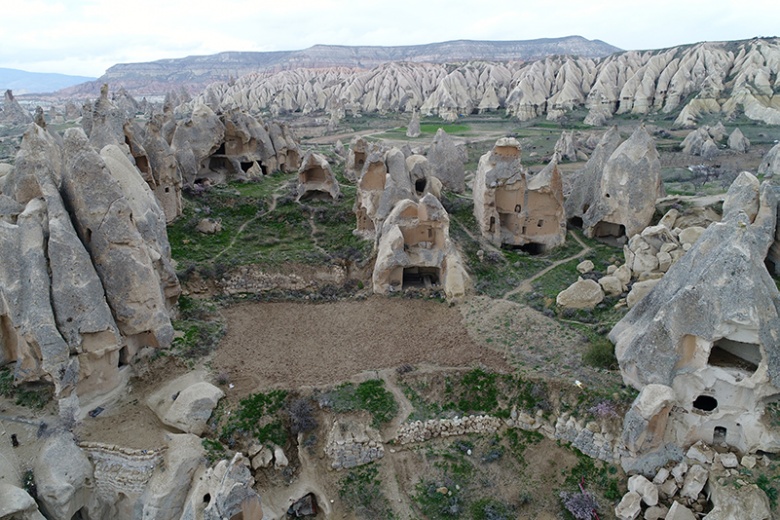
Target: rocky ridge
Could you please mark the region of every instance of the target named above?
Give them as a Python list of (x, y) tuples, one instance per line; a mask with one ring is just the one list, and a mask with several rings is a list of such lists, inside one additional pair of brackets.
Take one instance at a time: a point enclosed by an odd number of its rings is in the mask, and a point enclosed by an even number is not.
[(333, 112), (337, 107), (354, 113), (422, 110), (423, 114), (451, 115), (502, 109), (522, 120), (543, 116), (554, 121), (574, 109), (583, 107), (590, 110), (585, 122), (601, 125), (614, 114), (679, 113), (675, 123), (680, 126), (694, 126), (701, 117), (710, 114), (732, 117), (744, 113), (748, 118), (770, 124), (780, 123), (780, 97), (776, 93), (780, 87), (780, 41), (776, 37), (732, 42), (708, 42), (659, 50), (621, 52), (602, 58), (588, 57), (554, 56), (528, 62), (514, 61), (497, 62), (475, 61), (457, 65), (388, 62), (367, 70), (335, 67), (315, 69), (299, 68), (277, 72), (264, 72), (247, 75), (232, 84), (222, 82), (210, 85), (201, 96), (202, 101), (216, 101), (225, 106), (238, 106), (253, 112)]

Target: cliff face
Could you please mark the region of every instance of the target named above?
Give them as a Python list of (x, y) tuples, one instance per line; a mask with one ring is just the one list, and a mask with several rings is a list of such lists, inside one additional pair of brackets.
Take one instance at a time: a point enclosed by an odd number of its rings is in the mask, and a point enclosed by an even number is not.
[(598, 121), (601, 125), (614, 114), (679, 113), (676, 123), (680, 126), (693, 126), (701, 115), (713, 113), (729, 116), (744, 112), (749, 118), (769, 124), (780, 124), (780, 38), (733, 42), (705, 43), (656, 51), (628, 51), (597, 59), (582, 57), (554, 56), (531, 62), (508, 61), (503, 63), (475, 61), (456, 66), (440, 64), (390, 63), (367, 70), (340, 68), (286, 70), (275, 73), (258, 73), (242, 77), (232, 85), (221, 83), (210, 84), (200, 99), (213, 105), (237, 106), (250, 111), (293, 112), (371, 112), (410, 111), (416, 107), (424, 113), (450, 118), (457, 115), (503, 108), (521, 120), (542, 116), (555, 120), (578, 106), (591, 110), (585, 122)]
[(61, 91), (66, 95), (94, 95), (104, 83), (121, 86), (138, 95), (162, 94), (185, 85), (194, 93), (212, 82), (223, 81), (257, 72), (275, 72), (300, 68), (318, 68), (343, 67), (367, 69), (391, 62), (453, 63), (476, 60), (499, 61), (515, 60), (524, 61), (540, 59), (552, 55), (574, 55), (586, 57), (602, 57), (621, 50), (599, 40), (588, 40), (579, 36), (519, 41), (480, 41), (462, 40), (421, 45), (391, 47), (318, 45), (303, 50), (270, 52), (226, 52), (208, 56), (194, 56), (143, 63), (117, 64), (108, 69), (105, 75), (93, 82), (86, 83)]

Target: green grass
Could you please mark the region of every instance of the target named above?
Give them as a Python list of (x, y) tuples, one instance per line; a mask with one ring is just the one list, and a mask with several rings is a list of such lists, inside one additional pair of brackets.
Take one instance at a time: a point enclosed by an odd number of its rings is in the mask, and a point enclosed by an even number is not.
[(581, 482), (587, 490), (596, 493), (611, 502), (619, 500), (625, 492), (625, 487), (620, 478), (617, 469), (614, 465), (595, 460), (585, 455), (577, 449), (571, 448), (578, 457), (578, 463), (566, 473), (565, 484), (573, 491), (578, 490)]
[(336, 413), (343, 413), (360, 410), (368, 412), (372, 417), (372, 426), (379, 427), (393, 419), (398, 411), (398, 405), (392, 393), (385, 389), (385, 385), (383, 379), (372, 379), (356, 385), (352, 383), (343, 383), (330, 392), (326, 393), (322, 401), (327, 403)]
[(210, 353), (215, 349), (226, 330), (226, 324), (218, 312), (215, 304), (183, 295), (178, 299), (179, 318), (172, 322), (175, 330), (179, 332), (179, 337), (175, 337), (170, 353), (187, 361), (191, 362)]
[(247, 436), (254, 437), (260, 443), (272, 442), (283, 447), (287, 439), (287, 433), (278, 414), (284, 404), (288, 394), (285, 390), (274, 390), (268, 393), (256, 393), (240, 401), (238, 407), (231, 412), (220, 432), (219, 440), (229, 445), (236, 440), (237, 436)]

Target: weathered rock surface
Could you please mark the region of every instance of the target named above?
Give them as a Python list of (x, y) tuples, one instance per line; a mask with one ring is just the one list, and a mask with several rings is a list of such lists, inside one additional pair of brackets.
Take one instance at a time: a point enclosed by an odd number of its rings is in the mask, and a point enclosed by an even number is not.
[(758, 174), (762, 174), (768, 177), (780, 174), (780, 143), (778, 143), (767, 152), (762, 159), (757, 171)]
[(238, 453), (230, 460), (221, 460), (214, 467), (199, 471), (193, 478), (194, 483), (188, 495), (184, 505), (183, 512), (179, 518), (183, 520), (220, 520), (224, 518), (233, 518), (255, 505), (259, 505), (259, 497), (253, 489), (254, 481), (246, 458)]
[(411, 120), (407, 128), (406, 136), (412, 138), (419, 137), (421, 134), (419, 113), (415, 110), (412, 115)]
[(468, 158), (464, 148), (457, 145), (454, 141), (443, 129), (439, 128), (435, 135), (428, 151), (427, 156), (432, 168), (434, 176), (439, 179), (444, 187), (448, 189), (459, 193), (464, 191), (465, 187), (465, 170), (464, 165)]
[(750, 142), (744, 135), (739, 128), (735, 128), (728, 138), (728, 145), (729, 149), (733, 150), (739, 153), (743, 153), (747, 152), (750, 146)]
[(302, 161), (298, 174), (298, 200), (320, 194), (324, 194), (329, 196), (333, 199), (337, 199), (340, 195), (340, 188), (326, 157), (320, 154), (312, 152), (307, 152)]
[(769, 506), (769, 501), (765, 493), (755, 485), (739, 486), (721, 485), (714, 479), (709, 482), (709, 495), (713, 505), (712, 510), (705, 516), (704, 520), (768, 520), (773, 517)]
[(5, 258), (18, 258), (18, 262), (6, 262), (0, 270), (2, 302), (0, 313), (7, 322), (0, 340), (0, 365), (15, 362), (15, 381), (52, 381), (57, 397), (65, 397), (75, 390), (80, 397), (103, 396), (122, 383), (120, 366), (130, 363), (142, 345), (168, 346), (173, 334), (168, 313), (181, 291), (171, 263), (163, 214), (149, 188), (130, 159), (117, 145), (106, 146), (103, 158), (93, 149), (81, 129), (70, 129), (64, 143), (34, 123), (26, 131), (14, 169), (4, 176), (1, 187), (6, 215), (0, 226), (0, 248)]
[(76, 444), (70, 433), (58, 433), (46, 441), (38, 454), (34, 468), (34, 476), (38, 494), (38, 501), (46, 517), (53, 520), (70, 520), (76, 512), (88, 504), (94, 476), (94, 470), (87, 456)]
[(780, 394), (780, 356), (775, 338), (780, 337), (780, 295), (764, 264), (767, 252), (774, 239), (777, 205), (774, 193), (768, 183), (761, 186), (753, 175), (743, 172), (732, 185), (724, 203), (722, 221), (711, 225), (657, 284), (615, 327), (608, 337), (616, 344), (616, 353), (624, 380), (640, 390), (648, 384), (657, 383), (674, 388), (677, 404), (685, 413), (672, 413), (665, 427), (667, 439), (684, 446), (699, 440), (712, 443), (713, 436), (745, 453), (759, 449), (778, 449), (780, 439), (769, 431), (761, 419), (764, 403)]
[(6, 90), (4, 94), (3, 105), (3, 109), (0, 113), (0, 124), (7, 126), (23, 126), (32, 122), (33, 118), (31, 114), (20, 105), (13, 95), (12, 90)]
[(449, 217), (446, 211), (436, 197), (429, 193), (423, 196), (418, 203), (407, 199), (396, 204), (383, 224), (377, 250), (377, 258), (372, 276), (374, 293), (383, 294), (399, 291), (409, 284), (427, 287), (440, 285), (449, 299), (464, 297), (470, 281), (457, 249), (449, 237)]
[(7, 520), (45, 520), (39, 511), (37, 504), (33, 498), (23, 489), (7, 483), (0, 482), (0, 519)]
[(581, 278), (559, 294), (555, 300), (558, 305), (565, 308), (580, 309), (592, 309), (604, 299), (604, 292), (599, 283), (593, 280)]
[(498, 246), (505, 244), (521, 246), (534, 244), (541, 250), (547, 250), (564, 244), (566, 232), (566, 220), (564, 212), (562, 179), (555, 160), (543, 170), (532, 176), (527, 173), (521, 163), (520, 143), (514, 138), (500, 138), (492, 150), (481, 157), (473, 185), (474, 215), (483, 236)]

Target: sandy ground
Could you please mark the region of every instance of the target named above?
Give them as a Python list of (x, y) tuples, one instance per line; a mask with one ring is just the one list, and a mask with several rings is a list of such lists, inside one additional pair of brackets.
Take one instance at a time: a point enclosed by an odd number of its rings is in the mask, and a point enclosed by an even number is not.
[(458, 309), (439, 302), (398, 298), (371, 297), (364, 301), (347, 301), (327, 304), (281, 303), (244, 304), (223, 310), (229, 329), (213, 358), (212, 365), (215, 374), (226, 374), (239, 394), (269, 387), (293, 388), (337, 383), (363, 371), (396, 367), (403, 364), (428, 364), (441, 367), (485, 366), (500, 371), (512, 370), (499, 353), (490, 348), (475, 344), (464, 326)]

